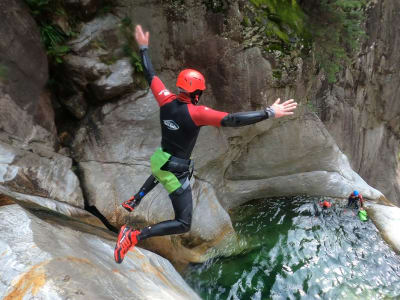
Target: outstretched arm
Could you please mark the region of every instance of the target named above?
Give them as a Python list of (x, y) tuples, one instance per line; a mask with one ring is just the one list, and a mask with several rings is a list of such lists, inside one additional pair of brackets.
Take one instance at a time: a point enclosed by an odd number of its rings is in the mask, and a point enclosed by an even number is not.
[(128, 200), (122, 203), (122, 206), (129, 211), (133, 211), (135, 207), (139, 205), (141, 201), (147, 193), (149, 193), (158, 183), (157, 179), (152, 175), (150, 175), (143, 185), (135, 195)]
[(258, 111), (231, 113), (222, 112), (214, 110), (205, 106), (189, 106), (189, 112), (194, 122), (198, 126), (215, 126), (236, 127), (248, 125), (256, 123), (269, 118), (279, 118), (288, 115), (292, 115), (298, 104), (291, 99), (280, 104), (280, 99), (277, 99), (273, 105), (262, 110)]
[(221, 125), (227, 127), (237, 127), (244, 126), (256, 123), (266, 119), (273, 118), (278, 118), (289, 115), (292, 115), (298, 104), (292, 99), (288, 100), (281, 104), (279, 97), (272, 106), (259, 111), (245, 112), (232, 113), (225, 116), (221, 121)]

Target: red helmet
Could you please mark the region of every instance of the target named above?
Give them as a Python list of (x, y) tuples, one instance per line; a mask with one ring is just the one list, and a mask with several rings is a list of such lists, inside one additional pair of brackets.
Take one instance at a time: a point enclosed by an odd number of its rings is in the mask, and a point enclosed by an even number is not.
[(197, 90), (201, 90), (202, 91), (206, 89), (204, 76), (199, 72), (195, 70), (191, 69), (186, 69), (182, 71), (181, 71), (179, 75), (178, 76), (176, 86), (184, 90), (189, 93), (191, 93)]

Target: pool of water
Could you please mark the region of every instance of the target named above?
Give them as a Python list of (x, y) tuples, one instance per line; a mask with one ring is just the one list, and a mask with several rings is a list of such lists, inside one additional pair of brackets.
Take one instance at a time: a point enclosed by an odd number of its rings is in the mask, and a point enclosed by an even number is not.
[(356, 211), (345, 208), (343, 203), (333, 203), (332, 208), (319, 214), (316, 203), (319, 199), (301, 196), (290, 198), (279, 198), (259, 200), (242, 206), (231, 212), (232, 221), (238, 236), (242, 250), (233, 256), (214, 258), (203, 264), (191, 265), (184, 275), (186, 280), (203, 299), (381, 299), (400, 298), (400, 257), (382, 239), (372, 221), (361, 222), (356, 215)]

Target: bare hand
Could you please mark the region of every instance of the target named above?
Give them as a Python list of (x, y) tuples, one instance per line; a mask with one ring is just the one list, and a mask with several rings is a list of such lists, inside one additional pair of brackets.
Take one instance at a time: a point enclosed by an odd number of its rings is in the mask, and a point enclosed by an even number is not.
[(281, 104), (280, 103), (280, 99), (279, 97), (271, 107), (274, 111), (275, 115), (275, 118), (278, 118), (289, 115), (293, 115), (294, 113), (293, 111), (296, 109), (297, 105), (297, 103), (292, 99), (288, 100)]
[(148, 46), (149, 42), (149, 32), (144, 33), (142, 28), (141, 25), (137, 25), (135, 29), (135, 38), (139, 46)]

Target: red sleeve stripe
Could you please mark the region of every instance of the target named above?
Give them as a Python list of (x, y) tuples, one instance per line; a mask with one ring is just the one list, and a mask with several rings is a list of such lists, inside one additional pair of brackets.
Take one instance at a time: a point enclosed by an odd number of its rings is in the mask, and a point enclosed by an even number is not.
[(157, 101), (160, 107), (170, 102), (176, 98), (176, 95), (172, 93), (167, 89), (166, 88), (162, 81), (156, 76), (154, 76), (151, 83), (151, 89), (153, 93), (153, 94)]

